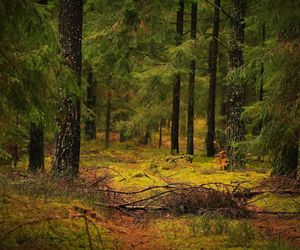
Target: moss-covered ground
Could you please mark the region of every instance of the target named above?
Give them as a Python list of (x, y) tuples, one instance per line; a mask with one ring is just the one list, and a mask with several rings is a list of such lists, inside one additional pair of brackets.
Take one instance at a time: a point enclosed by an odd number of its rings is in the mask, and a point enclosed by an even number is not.
[[(73, 182), (52, 180), (48, 175), (51, 161), (50, 155), (46, 160), (46, 173), (34, 176), (26, 173), (27, 162), (25, 158), (16, 169), (1, 168), (0, 189), (0, 249), (271, 249), (297, 249), (300, 245), (300, 225), (296, 219), (280, 218), (269, 215), (262, 215), (256, 218), (235, 220), (219, 216), (181, 215), (183, 216), (148, 214), (131, 216), (98, 207), (95, 203), (101, 201), (101, 194), (91, 194), (81, 187), (80, 179)], [(164, 148), (158, 149), (154, 143), (148, 146), (141, 146), (131, 142), (113, 142), (107, 150), (100, 139), (92, 142), (82, 142), (81, 167), (82, 178), (86, 178), (85, 171), (94, 176), (107, 176), (105, 183), (115, 190), (135, 191), (151, 186), (172, 183), (187, 183), (195, 185), (206, 183), (224, 183), (231, 184), (242, 182), (244, 187), (254, 187), (269, 176), (268, 163), (254, 163), (249, 165), (246, 170), (229, 172), (222, 169), (222, 164), (220, 160), (205, 157), (203, 149), (198, 149), (192, 163), (184, 157), (170, 157), (166, 141)], [(270, 211), (277, 211), (299, 212), (300, 196), (293, 196), (263, 194), (254, 198), (250, 203), (258, 209)], [(197, 143), (202, 145), (203, 141)]]

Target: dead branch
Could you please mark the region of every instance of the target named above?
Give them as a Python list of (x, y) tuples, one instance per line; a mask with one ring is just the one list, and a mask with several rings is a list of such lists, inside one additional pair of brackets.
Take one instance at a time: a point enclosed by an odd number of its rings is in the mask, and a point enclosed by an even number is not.
[[(108, 192), (119, 193), (117, 194), (128, 195), (142, 194), (152, 190), (159, 191), (158, 193), (146, 196), (146, 197), (123, 203), (93, 203), (99, 206), (121, 210), (126, 209), (124, 210), (135, 211), (140, 210), (144, 211), (149, 210), (167, 210), (176, 213), (203, 213), (216, 211), (236, 216), (237, 215), (247, 214), (247, 210), (243, 203), (237, 199), (230, 193), (228, 188), (222, 191), (207, 187), (204, 184), (196, 186), (184, 185), (178, 186), (169, 184), (164, 186), (153, 186), (134, 192), (126, 192), (110, 190), (105, 190)], [(163, 191), (160, 189), (167, 189)]]
[(89, 244), (89, 246), (90, 250), (93, 250), (93, 246), (92, 239), (90, 234), (88, 222), (85, 216), (82, 218), (84, 218), (86, 230), (88, 238)]

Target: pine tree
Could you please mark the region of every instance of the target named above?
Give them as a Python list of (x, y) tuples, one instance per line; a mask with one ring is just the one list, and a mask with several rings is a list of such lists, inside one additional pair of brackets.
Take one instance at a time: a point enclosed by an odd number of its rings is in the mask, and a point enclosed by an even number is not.
[[(57, 51), (57, 42), (54, 31), (50, 23), (51, 21), (48, 9), (38, 5), (36, 1), (31, 1), (27, 0), (21, 1), (14, 0), (8, 1), (0, 0), (0, 27), (1, 31), (0, 40), (0, 90), (1, 94), (0, 103), (0, 160), (9, 161), (18, 150), (18, 158), (23, 154), (25, 147), (29, 145), (27, 140), (30, 135), (30, 123), (50, 125), (53, 117), (53, 104), (51, 100), (56, 84), (55, 77), (53, 74), (53, 69), (58, 63), (56, 59)], [(47, 118), (43, 116), (47, 112)]]
[[(32, 172), (40, 171), (44, 169), (44, 125), (42, 124), (36, 124), (35, 122), (31, 122), (30, 124), (29, 141), (28, 153), (29, 157), (29, 161), (28, 170)], [(43, 5), (47, 5), (48, 4), (48, 0), (39, 0), (38, 3)]]
[[(188, 86), (188, 105), (187, 132), (187, 154), (192, 155), (194, 155), (194, 106), (195, 78), (196, 64), (196, 60), (192, 59), (190, 63), (189, 88)], [(191, 39), (193, 39), (196, 43), (197, 31), (197, 3), (193, 1), (192, 5), (191, 18)]]
[[(174, 77), (173, 90), (173, 96), (172, 117), (171, 138), (171, 153), (174, 154), (178, 154), (179, 152), (179, 126), (180, 104), (180, 91), (181, 79), (181, 75), (180, 73), (176, 73)], [(179, 2), (179, 9), (177, 12), (176, 30), (178, 35), (177, 34), (176, 44), (177, 46), (181, 44), (182, 43), (182, 39), (184, 22), (184, 2), (185, 1), (181, 0)]]
[[(228, 162), (227, 169), (240, 169), (244, 167), (244, 156), (242, 151), (238, 150), (237, 143), (238, 143), (244, 140), (245, 132), (245, 126), (241, 118), (241, 115), (243, 111), (244, 101), (245, 96), (243, 83), (241, 79), (231, 79), (227, 87), (227, 132), (227, 152)], [(230, 49), (230, 58), (229, 67), (231, 71), (236, 71), (242, 66), (244, 62), (242, 45), (244, 42), (244, 21), (246, 9), (246, 0), (234, 0), (233, 2), (234, 6), (231, 20), (232, 20), (231, 36)]]
[(30, 125), (30, 141), (28, 150), (29, 152), (29, 163), (28, 170), (32, 172), (41, 171), (44, 169), (44, 126), (40, 124), (36, 124), (32, 122)]
[(109, 146), (110, 139), (111, 121), (111, 108), (112, 94), (111, 90), (108, 90), (107, 92), (106, 99), (107, 97), (106, 112), (106, 116), (105, 133), (105, 147), (108, 148)]
[(162, 140), (163, 126), (163, 120), (161, 117), (159, 124), (159, 148), (163, 147), (162, 146)]
[[(78, 174), (79, 168), (80, 146), (80, 102), (77, 96), (72, 95), (64, 88), (64, 93), (58, 105), (57, 120), (58, 131), (55, 136), (55, 140), (54, 153), (52, 165), (52, 171), (53, 175), (64, 175), (74, 176)], [(60, 0), (59, 13), (59, 31), (62, 57), (63, 56), (67, 65), (74, 72), (76, 81), (80, 84), (81, 70), (81, 55), (82, 33), (83, 5), (82, 0)]]
[[(259, 156), (266, 156), (272, 160), (272, 176), (281, 175), (295, 178), (297, 176), (298, 154), (299, 132), (300, 123), (299, 116), (299, 99), (300, 95), (299, 74), (299, 70), (295, 65), (299, 64), (300, 58), (299, 48), (300, 26), (300, 6), (297, 1), (289, 0), (270, 0), (262, 1), (252, 0), (251, 3), (250, 15), (247, 20), (249, 24), (249, 28), (253, 31), (259, 30), (258, 35), (258, 41), (267, 40), (259, 46), (255, 42), (255, 46), (246, 48), (250, 59), (243, 72), (237, 72), (241, 75), (247, 76), (247, 80), (256, 79), (256, 85), (261, 90), (261, 98), (256, 102), (247, 107), (243, 115), (248, 120), (253, 122), (254, 126), (261, 125), (260, 133), (246, 144), (249, 152), (254, 153)], [(268, 31), (268, 35), (261, 38), (261, 29), (264, 34), (264, 29)]]
[(96, 123), (94, 111), (96, 104), (95, 86), (96, 86), (94, 78), (94, 74), (93, 69), (91, 65), (89, 65), (87, 81), (87, 96), (86, 105), (88, 109), (93, 113), (89, 115), (85, 122), (85, 139), (88, 140), (96, 139)]
[(209, 56), (210, 64), (209, 62), (210, 69), (210, 73), (209, 94), (208, 99), (207, 122), (207, 128), (206, 145), (207, 157), (213, 157), (215, 153), (215, 147), (214, 143), (215, 139), (215, 118), (216, 94), (217, 74), (217, 70), (218, 48), (219, 27), (220, 17), (220, 0), (215, 0), (214, 17), (213, 21), (214, 23), (213, 30), (213, 34), (212, 40), (210, 46), (210, 58)]

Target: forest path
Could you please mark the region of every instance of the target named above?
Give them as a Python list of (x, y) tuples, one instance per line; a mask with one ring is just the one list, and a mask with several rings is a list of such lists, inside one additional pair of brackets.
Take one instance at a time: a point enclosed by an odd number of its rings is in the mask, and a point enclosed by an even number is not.
[(296, 217), (282, 217), (274, 215), (268, 214), (262, 214), (257, 216), (257, 218), (251, 220), (252, 225), (256, 228), (259, 233), (265, 235), (263, 236), (275, 239), (284, 239), (290, 243), (294, 247), (298, 249), (300, 248), (300, 216)]
[[(152, 236), (155, 234), (155, 228), (150, 227), (147, 221), (136, 218), (116, 212), (117, 213), (113, 213), (109, 220), (102, 221), (99, 223), (107, 228), (111, 234), (112, 234), (113, 238), (117, 240), (117, 242), (121, 243), (121, 249), (127, 250), (132, 249), (138, 250), (147, 249), (153, 249), (153, 245), (151, 243)], [(157, 246), (157, 249), (162, 249)]]

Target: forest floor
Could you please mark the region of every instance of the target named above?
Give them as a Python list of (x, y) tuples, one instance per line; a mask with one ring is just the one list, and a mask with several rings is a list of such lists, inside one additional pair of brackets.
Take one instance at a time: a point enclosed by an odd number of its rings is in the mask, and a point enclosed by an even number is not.
[[(300, 249), (300, 229), (299, 216), (291, 216), (289, 212), (300, 213), (300, 195), (267, 193), (261, 194), (248, 201), (250, 209), (257, 212), (266, 211), (268, 213), (259, 213), (249, 218), (228, 218), (220, 215), (183, 213), (177, 215), (168, 212), (138, 211), (132, 212), (108, 206), (114, 198), (119, 199), (118, 194), (110, 193), (104, 196), (99, 189), (105, 189), (132, 192), (150, 187), (169, 185), (173, 183), (182, 183), (193, 185), (221, 183), (232, 185), (241, 185), (246, 188), (257, 187), (269, 177), (269, 169), (265, 163), (256, 160), (244, 170), (231, 172), (222, 170), (222, 159), (205, 158), (203, 149), (198, 149), (192, 163), (184, 157), (170, 157), (166, 143), (162, 149), (158, 149), (155, 145), (141, 146), (131, 142), (119, 143), (115, 142), (111, 144), (109, 149), (103, 149), (103, 142), (97, 141), (82, 143), (80, 178), (72, 182), (68, 180), (54, 181), (49, 176), (51, 157), (46, 157), (46, 173), (31, 175), (26, 172), (27, 160), (23, 160), (16, 169), (0, 169), (0, 249), (246, 249)], [(142, 193), (136, 198), (142, 199), (147, 195)], [(129, 196), (121, 199), (126, 201), (133, 197)], [(272, 212), (283, 212), (278, 215)]]

